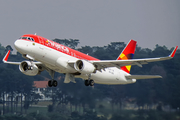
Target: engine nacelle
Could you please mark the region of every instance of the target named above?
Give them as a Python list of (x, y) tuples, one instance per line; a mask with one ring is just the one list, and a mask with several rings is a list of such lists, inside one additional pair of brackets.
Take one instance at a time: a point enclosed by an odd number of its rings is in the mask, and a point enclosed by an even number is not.
[(25, 61), (21, 62), (21, 64), (19, 66), (20, 71), (24, 74), (26, 75), (33, 76), (37, 75), (39, 73), (39, 69), (38, 68), (33, 62), (28, 61)]
[(78, 72), (86, 74), (95, 73), (96, 68), (95, 68), (93, 64), (84, 60), (77, 60), (75, 64), (74, 63), (74, 67)]

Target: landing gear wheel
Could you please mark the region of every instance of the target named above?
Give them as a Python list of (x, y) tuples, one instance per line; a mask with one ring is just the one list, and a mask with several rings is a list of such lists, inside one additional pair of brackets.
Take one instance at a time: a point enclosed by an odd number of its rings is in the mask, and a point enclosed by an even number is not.
[(90, 80), (89, 83), (90, 86), (94, 86), (94, 80)]
[(59, 83), (55, 80), (53, 80), (52, 84), (55, 88), (58, 84)]
[(84, 82), (85, 86), (89, 86), (89, 80), (85, 80)]
[(49, 80), (48, 82), (48, 86), (51, 87), (53, 86), (56, 87), (58, 83), (57, 82), (55, 79), (54, 81), (54, 77), (55, 71), (51, 70), (52, 69), (47, 69), (47, 70), (49, 73), (52, 79), (53, 80)]
[(48, 83), (49, 88), (50, 87), (54, 86), (55, 88), (58, 84), (59, 83), (55, 80), (49, 80)]
[(48, 81), (48, 86), (51, 87), (54, 85), (52, 83), (54, 82), (51, 80)]

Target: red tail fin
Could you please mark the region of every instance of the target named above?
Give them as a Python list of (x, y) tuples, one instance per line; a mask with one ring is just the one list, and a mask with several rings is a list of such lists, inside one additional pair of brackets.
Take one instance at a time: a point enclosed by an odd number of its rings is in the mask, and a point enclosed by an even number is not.
[[(117, 59), (118, 60), (124, 60), (133, 59), (134, 54), (136, 46), (136, 44), (137, 42), (133, 40), (130, 40), (129, 42), (124, 49)], [(129, 73), (131, 68), (131, 65), (127, 66), (122, 66), (121, 69), (126, 72)]]

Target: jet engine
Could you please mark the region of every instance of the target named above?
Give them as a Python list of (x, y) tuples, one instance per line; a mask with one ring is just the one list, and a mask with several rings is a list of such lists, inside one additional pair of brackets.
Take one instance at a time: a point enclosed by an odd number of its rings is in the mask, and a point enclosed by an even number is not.
[(74, 67), (78, 72), (86, 74), (95, 73), (96, 68), (95, 68), (93, 64), (87, 61), (83, 60), (77, 60), (75, 64), (74, 63)]
[(20, 71), (24, 74), (26, 75), (33, 76), (37, 75), (39, 73), (39, 69), (38, 68), (33, 62), (28, 61), (25, 61), (21, 62), (21, 64), (19, 66)]

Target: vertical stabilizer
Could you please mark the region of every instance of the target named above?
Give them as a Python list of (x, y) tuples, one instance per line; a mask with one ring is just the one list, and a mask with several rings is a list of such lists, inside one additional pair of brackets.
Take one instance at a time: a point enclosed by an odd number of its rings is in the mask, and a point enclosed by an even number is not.
[[(138, 43), (134, 40), (130, 40), (129, 42), (124, 49), (117, 59), (118, 60), (124, 60), (133, 59), (134, 54), (136, 47), (136, 43)], [(129, 73), (130, 73), (131, 65), (127, 65), (129, 66), (122, 66), (121, 69), (126, 72)]]

